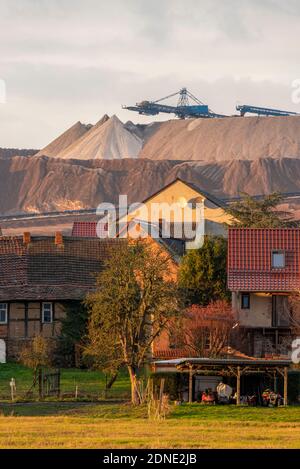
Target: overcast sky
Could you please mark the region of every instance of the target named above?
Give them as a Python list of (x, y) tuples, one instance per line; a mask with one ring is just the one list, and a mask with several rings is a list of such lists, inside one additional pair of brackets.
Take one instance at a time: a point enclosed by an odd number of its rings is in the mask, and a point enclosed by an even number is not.
[(150, 119), (121, 109), (121, 104), (131, 104), (144, 99), (158, 99), (185, 86), (216, 112), (234, 114), (236, 103), (249, 103), (300, 111), (300, 105), (293, 104), (291, 98), (293, 80), (300, 78), (300, 2), (295, 0), (81, 0), (0, 0), (0, 79), (6, 81), (6, 104), (0, 104), (0, 147), (40, 148), (78, 120), (94, 123), (105, 113), (116, 114), (123, 120), (146, 121)]

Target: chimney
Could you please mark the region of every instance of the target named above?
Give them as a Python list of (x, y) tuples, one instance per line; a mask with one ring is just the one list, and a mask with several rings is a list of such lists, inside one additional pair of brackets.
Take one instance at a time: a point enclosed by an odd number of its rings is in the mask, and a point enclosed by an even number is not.
[(29, 232), (24, 232), (23, 235), (23, 242), (25, 245), (29, 245), (31, 241), (31, 233)]
[(59, 246), (63, 246), (63, 239), (62, 232), (58, 232), (60, 231), (56, 232), (55, 233), (55, 245)]

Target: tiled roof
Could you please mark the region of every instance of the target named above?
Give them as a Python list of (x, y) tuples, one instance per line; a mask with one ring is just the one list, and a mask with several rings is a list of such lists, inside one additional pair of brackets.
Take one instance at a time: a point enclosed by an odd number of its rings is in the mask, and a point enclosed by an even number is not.
[(182, 256), (185, 252), (185, 243), (183, 239), (177, 239), (170, 237), (164, 237), (158, 224), (149, 222), (144, 220), (135, 220), (135, 219), (128, 222), (119, 232), (117, 236), (121, 238), (129, 233), (133, 225), (139, 225), (143, 229), (144, 233), (146, 233), (154, 239), (166, 249), (170, 253), (172, 257)]
[[(232, 291), (259, 291), (270, 292), (283, 291), (288, 292), (300, 288), (300, 229), (296, 228), (262, 229), (240, 228), (230, 228), (228, 235), (228, 288)], [(272, 250), (283, 250), (285, 254), (285, 267), (281, 268), (276, 268), (272, 267)]]
[(99, 236), (99, 237), (104, 238), (108, 236), (108, 223), (104, 221), (103, 222), (87, 221), (81, 222), (76, 220), (73, 224), (72, 232), (72, 236), (77, 237), (98, 237), (97, 233), (97, 223), (98, 225), (98, 233), (99, 231), (101, 236)]
[(95, 288), (85, 285), (86, 286), (70, 285), (58, 285), (54, 286), (40, 285), (26, 285), (22, 286), (10, 286), (6, 287), (0, 286), (0, 301), (26, 300), (39, 301), (71, 300), (82, 300), (88, 292), (92, 292)]
[(160, 350), (155, 350), (153, 353), (153, 358), (156, 359), (184, 358), (188, 356), (196, 357), (197, 356), (196, 352), (193, 352), (188, 349), (158, 349)]
[(162, 237), (165, 237), (164, 234), (171, 238), (175, 239), (186, 240), (190, 241), (195, 239), (196, 234), (197, 222), (168, 222), (164, 221), (164, 223), (160, 229)]
[[(177, 349), (160, 349), (153, 351), (153, 359), (173, 359), (180, 358), (191, 357), (195, 358), (199, 356), (196, 351), (191, 350), (187, 348)], [(220, 357), (229, 358), (243, 358), (253, 360), (254, 358), (247, 355), (233, 348), (226, 347), (220, 352)]]
[(171, 255), (176, 256), (183, 256), (185, 252), (185, 244), (184, 240), (169, 238), (159, 238), (157, 241), (161, 244), (169, 251)]
[(82, 238), (64, 237), (61, 245), (55, 244), (53, 237), (32, 237), (29, 244), (25, 244), (22, 237), (0, 237), (0, 300), (35, 299), (75, 299), (84, 298), (86, 292), (92, 290), (95, 286), (96, 275), (103, 269), (104, 262), (109, 255), (110, 250), (125, 241), (117, 239)]

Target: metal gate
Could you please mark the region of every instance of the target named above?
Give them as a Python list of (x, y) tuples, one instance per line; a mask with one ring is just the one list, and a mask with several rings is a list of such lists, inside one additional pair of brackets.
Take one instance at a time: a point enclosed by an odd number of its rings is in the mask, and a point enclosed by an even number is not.
[(42, 384), (41, 395), (44, 397), (51, 396), (55, 396), (59, 397), (60, 393), (60, 370), (54, 370), (56, 371), (46, 372), (42, 372), (42, 376), (41, 383)]

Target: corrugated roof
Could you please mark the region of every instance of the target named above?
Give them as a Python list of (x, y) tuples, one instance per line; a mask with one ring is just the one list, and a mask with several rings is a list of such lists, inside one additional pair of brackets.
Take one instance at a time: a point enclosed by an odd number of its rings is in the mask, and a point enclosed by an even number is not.
[(187, 358), (182, 358), (166, 360), (155, 360), (153, 364), (160, 365), (171, 365), (184, 367), (186, 365), (209, 365), (213, 366), (222, 365), (241, 365), (255, 366), (260, 365), (264, 367), (277, 366), (288, 366), (292, 364), (291, 360), (258, 359), (248, 358), (250, 359), (225, 358), (221, 359), (217, 358), (203, 358), (185, 357)]

